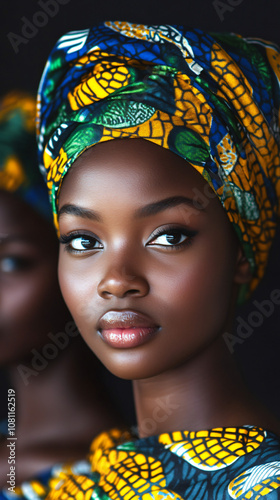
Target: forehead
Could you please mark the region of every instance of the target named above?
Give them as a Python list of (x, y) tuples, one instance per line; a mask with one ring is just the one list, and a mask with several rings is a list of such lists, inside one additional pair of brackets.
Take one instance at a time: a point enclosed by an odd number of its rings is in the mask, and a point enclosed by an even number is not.
[(0, 190), (0, 229), (2, 233), (5, 230), (10, 233), (13, 232), (25, 233), (32, 224), (37, 217), (33, 214), (33, 210), (29, 209), (23, 201), (16, 195), (10, 192)]
[(181, 191), (180, 195), (196, 195), (203, 192), (208, 185), (201, 175), (185, 160), (172, 152), (143, 139), (123, 139), (105, 142), (90, 148), (78, 158), (64, 179), (59, 199), (59, 206), (70, 201), (82, 204), (88, 191), (96, 199), (100, 199), (100, 195), (106, 196), (110, 192), (112, 202), (112, 194), (125, 193), (136, 202), (146, 197), (156, 197), (168, 195), (172, 190)]
[(6, 191), (0, 190), (0, 245), (16, 237), (15, 241), (27, 243), (39, 247), (45, 252), (52, 250), (56, 245), (56, 241), (55, 232), (51, 224), (47, 221), (31, 207), (25, 203), (16, 195)]

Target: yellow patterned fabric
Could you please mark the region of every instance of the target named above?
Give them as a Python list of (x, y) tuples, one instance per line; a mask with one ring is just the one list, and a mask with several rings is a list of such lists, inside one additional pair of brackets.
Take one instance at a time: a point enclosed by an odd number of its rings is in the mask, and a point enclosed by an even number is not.
[(186, 431), (169, 433), (137, 440), (133, 439), (129, 433), (114, 429), (108, 433), (103, 433), (94, 440), (91, 446), (89, 457), (92, 473), (78, 476), (71, 472), (47, 495), (47, 500), (169, 500), (204, 500), (259, 499), (264, 497), (273, 500), (280, 498), (280, 443), (278, 437), (257, 427), (245, 426), (236, 428), (218, 428), (206, 431), (190, 432)]
[[(190, 30), (182, 26), (156, 26), (107, 21), (90, 29), (67, 34), (58, 41), (49, 58), (41, 81), (38, 99), (38, 137), (40, 165), (49, 190), (55, 222), (57, 227), (57, 202), (63, 178), (77, 157), (94, 144), (114, 139), (131, 138), (143, 138), (172, 151), (187, 160), (206, 180), (219, 198), (242, 244), (253, 273), (250, 292), (256, 287), (264, 273), (279, 214), (280, 180), (279, 130), (280, 88), (280, 53), (274, 44), (257, 39), (245, 39), (238, 35), (210, 33), (195, 29)], [(201, 202), (207, 205), (207, 196), (201, 192)]]
[(43, 215), (50, 218), (51, 214), (49, 207), (47, 192), (41, 177), (37, 171), (37, 150), (35, 134), (35, 126), (36, 102), (35, 98), (27, 93), (18, 91), (12, 91), (5, 95), (0, 101), (0, 190), (8, 191), (15, 194), (20, 197)]
[(169, 434), (159, 436), (159, 442), (168, 445), (170, 451), (179, 455), (196, 467), (205, 470), (217, 470), (228, 466), (240, 457), (245, 455), (258, 448), (264, 439), (264, 435), (255, 428), (251, 429), (243, 428), (238, 429), (234, 428), (216, 429), (210, 431), (188, 432), (176, 432), (172, 433), (172, 441)]
[(252, 426), (229, 428), (217, 428), (209, 430), (172, 432), (137, 440), (129, 431), (115, 429), (101, 434), (93, 440), (87, 460), (70, 465), (54, 467), (36, 479), (25, 483), (16, 489), (16, 493), (0, 492), (0, 500), (40, 500), (44, 499), (51, 500), (230, 500), (234, 499), (245, 500), (278, 500), (280, 496), (280, 439), (271, 432)]
[[(26, 481), (19, 486), (15, 487), (13, 492), (6, 489), (0, 491), (0, 500), (42, 500), (46, 498), (50, 491), (55, 488), (59, 488), (72, 476), (78, 478), (79, 491), (81, 490), (82, 478), (90, 475), (91, 469), (89, 462), (86, 459), (72, 464), (57, 464), (30, 481)], [(76, 496), (75, 498), (80, 498)]]

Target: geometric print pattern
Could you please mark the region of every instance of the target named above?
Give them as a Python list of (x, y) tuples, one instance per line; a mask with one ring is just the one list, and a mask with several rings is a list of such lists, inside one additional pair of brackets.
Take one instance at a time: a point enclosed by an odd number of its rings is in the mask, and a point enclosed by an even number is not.
[(261, 433), (258, 429), (237, 428), (229, 429), (231, 428), (223, 429), (222, 428), (209, 431), (204, 431), (183, 433), (179, 432), (172, 434), (172, 442), (169, 435), (163, 435), (158, 439), (172, 452), (181, 457), (192, 465), (203, 470), (217, 470), (226, 467), (234, 462), (240, 457), (258, 448), (265, 438), (265, 433)]
[(246, 39), (234, 34), (213, 34), (196, 29), (190, 30), (182, 26), (148, 25), (106, 21), (89, 29), (66, 34), (58, 41), (49, 58), (39, 87), (37, 129), (40, 167), (48, 187), (55, 223), (57, 230), (57, 204), (62, 181), (75, 159), (91, 146), (106, 141), (125, 138), (142, 138), (169, 150), (185, 159), (205, 178), (219, 198), (243, 246), (245, 254), (251, 266), (253, 278), (244, 296), (255, 288), (263, 276), (280, 212), (280, 144), (279, 140), (280, 78), (280, 53), (274, 44), (257, 39)]
[(277, 490), (280, 486), (280, 461), (269, 463), (263, 465), (254, 467), (246, 471), (232, 481), (229, 486), (228, 489), (231, 498), (235, 499), (239, 498), (246, 499), (255, 499), (263, 497)]
[(28, 93), (17, 91), (11, 91), (0, 99), (0, 189), (17, 195), (42, 215), (50, 219), (51, 215), (48, 199), (47, 190), (37, 169), (37, 149), (35, 131), (36, 99)]
[(17, 488), (17, 495), (12, 497), (2, 492), (0, 499), (12, 498), (30, 500), (95, 500), (203, 500), (262, 499), (275, 500), (280, 498), (280, 439), (271, 432), (252, 426), (221, 428), (198, 431), (180, 431), (139, 439), (132, 436), (130, 432), (116, 429), (101, 434), (92, 442), (87, 461), (65, 466), (56, 466), (44, 477), (38, 478)]

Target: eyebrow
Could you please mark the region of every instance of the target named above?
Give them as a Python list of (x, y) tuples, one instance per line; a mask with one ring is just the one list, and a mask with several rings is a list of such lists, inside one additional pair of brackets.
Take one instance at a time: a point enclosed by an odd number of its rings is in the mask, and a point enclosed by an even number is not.
[(29, 242), (29, 237), (26, 235), (14, 235), (4, 234), (0, 234), (0, 245), (5, 245), (11, 242)]
[(169, 208), (175, 207), (184, 204), (198, 211), (205, 211), (204, 207), (196, 200), (195, 202), (193, 199), (183, 196), (173, 196), (147, 205), (141, 208), (136, 211), (136, 217), (145, 217), (149, 216), (154, 215)]
[(64, 214), (68, 214), (87, 219), (94, 220), (98, 222), (102, 222), (102, 219), (99, 213), (95, 211), (71, 204), (66, 204), (62, 206), (62, 207), (58, 212), (58, 220)]
[[(147, 205), (136, 210), (135, 214), (136, 218), (146, 217), (149, 216), (154, 215), (169, 208), (175, 207), (184, 204), (189, 206), (194, 209), (198, 211), (205, 211), (205, 209), (199, 202), (187, 197), (181, 196), (174, 196), (151, 203)], [(100, 214), (96, 211), (71, 204), (65, 204), (58, 212), (58, 219), (64, 214), (74, 215), (75, 216), (100, 222), (102, 222), (102, 218)]]

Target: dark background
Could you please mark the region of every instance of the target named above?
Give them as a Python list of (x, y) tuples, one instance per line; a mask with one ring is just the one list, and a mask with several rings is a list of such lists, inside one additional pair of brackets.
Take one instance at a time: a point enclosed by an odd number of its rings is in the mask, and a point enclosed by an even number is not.
[[(36, 91), (44, 65), (50, 51), (58, 38), (67, 31), (87, 28), (96, 23), (107, 19), (159, 24), (164, 23), (182, 24), (212, 31), (232, 31), (243, 35), (260, 37), (280, 43), (280, 0), (172, 0), (165, 2), (150, 0), (84, 0), (60, 0), (65, 3), (58, 5), (58, 0), (50, 0), (56, 3), (58, 12), (52, 17), (46, 14), (42, 17), (39, 13), (42, 9), (42, 3), (47, 4), (47, 0), (21, 0), (2, 0), (0, 9), (1, 39), (1, 67), (0, 94), (14, 88)], [(252, 388), (280, 418), (280, 369), (279, 354), (280, 342), (279, 337), (280, 305), (275, 305), (269, 316), (252, 316), (252, 312), (258, 310), (255, 301), (269, 300), (274, 289), (280, 289), (280, 269), (279, 260), (280, 234), (275, 242), (267, 274), (251, 301), (238, 311), (238, 316), (246, 322), (254, 320), (255, 327), (250, 329), (247, 338), (241, 339), (236, 332), (237, 323), (234, 332), (237, 340), (231, 347), (240, 363), (244, 376)], [(27, 19), (32, 25), (35, 20), (45, 26), (30, 28), (29, 37), (22, 40), (13, 38), (19, 42), (16, 53), (9, 38), (23, 35), (22, 30)]]
[[(46, 15), (45, 19), (37, 13), (43, 10), (40, 5), (40, 1), (46, 5), (48, 0), (1, 0), (0, 14), (1, 34), (1, 54), (2, 66), (0, 88), (2, 93), (17, 85), (22, 88), (36, 90), (46, 60), (50, 51), (59, 37), (67, 31), (87, 28), (96, 23), (107, 19), (160, 24), (160, 23), (179, 24), (210, 30), (239, 32), (245, 36), (257, 36), (280, 43), (280, 0), (173, 0), (167, 1), (141, 0), (61, 0), (65, 5), (59, 5), (58, 13), (53, 17)], [(22, 42), (18, 45), (18, 53), (16, 54), (8, 37), (9, 32), (22, 37), (22, 29), (25, 23), (21, 18), (24, 17), (33, 24), (33, 19), (46, 25), (39, 28), (34, 27), (34, 33), (29, 39), (25, 38), (26, 43)], [(58, 5), (60, 0), (53, 0)]]

